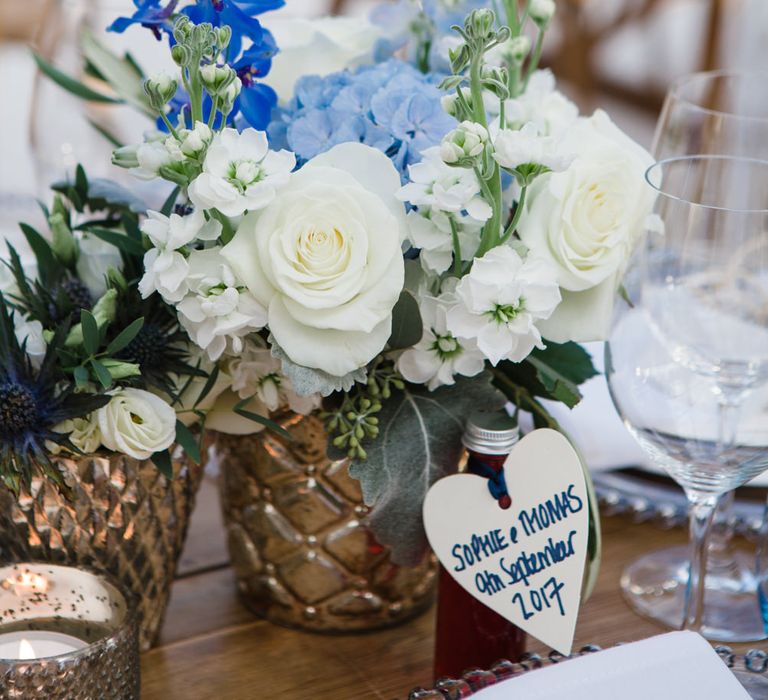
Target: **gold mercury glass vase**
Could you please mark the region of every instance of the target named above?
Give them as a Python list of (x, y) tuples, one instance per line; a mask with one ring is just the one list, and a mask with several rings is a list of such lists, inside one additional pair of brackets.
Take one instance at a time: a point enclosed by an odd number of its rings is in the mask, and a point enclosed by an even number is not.
[(178, 446), (171, 449), (174, 477), (169, 481), (150, 460), (141, 461), (121, 454), (98, 453), (78, 457), (50, 456), (54, 466), (61, 470), (72, 492), (68, 499), (53, 483), (41, 477), (33, 478), (31, 491), (23, 490), (18, 498), (8, 489), (0, 487), (0, 559), (6, 562), (39, 561), (75, 566), (86, 566), (109, 573), (127, 592), (135, 596), (141, 617), (140, 648), (145, 651), (157, 641), (169, 598), (178, 560), (185, 540), (189, 521), (204, 468), (192, 463)]
[(426, 609), (433, 601), (437, 563), (431, 554), (415, 567), (401, 567), (391, 563), (388, 549), (378, 544), (364, 522), (367, 510), (358, 483), (348, 475), (349, 460), (331, 461), (326, 455), (327, 435), (318, 415), (301, 416), (288, 411), (275, 419), (292, 437), (290, 441), (268, 430), (250, 436), (215, 435), (215, 452), (221, 471), (221, 496), (231, 558), (242, 599), (254, 613), (278, 624), (319, 632), (340, 632), (375, 629), (400, 624)]

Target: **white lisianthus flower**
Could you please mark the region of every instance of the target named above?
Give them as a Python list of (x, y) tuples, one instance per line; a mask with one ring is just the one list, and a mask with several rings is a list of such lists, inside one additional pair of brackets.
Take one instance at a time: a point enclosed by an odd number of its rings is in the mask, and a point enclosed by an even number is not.
[[(293, 97), (295, 85), (298, 79), (310, 72), (314, 75), (323, 76), (357, 66), (373, 63), (376, 44), (383, 36), (384, 29), (372, 24), (363, 17), (322, 17), (310, 19), (288, 18), (270, 13), (261, 19), (261, 24), (271, 31), (280, 50), (273, 58), (269, 73), (263, 81), (275, 90), (281, 103), (285, 103)], [(310, 71), (307, 64), (307, 56), (312, 56)]]
[(452, 263), (454, 251), (450, 217), (456, 222), (462, 261), (472, 260), (479, 245), (481, 224), (467, 217), (436, 211), (431, 212), (427, 211), (427, 216), (412, 210), (407, 216), (408, 226), (408, 239), (412, 246), (420, 249), (419, 259), (422, 266), (427, 272), (441, 274), (449, 269)]
[(154, 211), (148, 211), (148, 218), (141, 224), (141, 229), (149, 238), (155, 247), (144, 254), (144, 266), (145, 272), (139, 284), (139, 291), (144, 299), (154, 292), (158, 291), (166, 302), (175, 303), (181, 300), (187, 292), (186, 279), (189, 272), (189, 267), (185, 255), (179, 250), (196, 240), (216, 240), (221, 233), (221, 224), (213, 219), (206, 222), (203, 212), (198, 210), (186, 216), (173, 214), (169, 217)]
[(444, 162), (441, 156), (439, 147), (431, 147), (422, 152), (423, 160), (416, 164), (409, 166), (409, 183), (399, 189), (397, 194), (398, 198), (419, 207), (427, 206), (435, 210), (453, 213), (466, 211), (469, 216), (482, 223), (492, 216), (492, 208), (480, 195), (481, 189), (475, 173), (471, 169), (451, 167)]
[(179, 321), (195, 344), (205, 352), (211, 361), (216, 361), (227, 349), (236, 354), (242, 351), (245, 336), (264, 327), (267, 321), (266, 309), (244, 288), (238, 282), (227, 261), (222, 257), (220, 247), (205, 250), (193, 251), (188, 258), (188, 271), (186, 282), (189, 292), (177, 305)]
[(503, 129), (493, 139), (494, 149), (494, 158), (502, 167), (513, 170), (525, 165), (539, 165), (554, 171), (560, 171), (566, 169), (573, 160), (574, 156), (564, 150), (559, 141), (553, 137), (539, 135), (537, 126), (530, 121), (519, 130)]
[(226, 216), (234, 217), (266, 207), (274, 198), (277, 190), (285, 185), (295, 165), (295, 155), (285, 150), (277, 152), (269, 150), (266, 133), (249, 128), (240, 133), (235, 129), (227, 128), (216, 134), (207, 151), (203, 165), (203, 171), (189, 186), (189, 198), (200, 209), (217, 209)]
[(78, 239), (79, 254), (76, 265), (77, 276), (87, 287), (93, 298), (97, 299), (103, 296), (107, 291), (106, 274), (111, 267), (121, 272), (123, 265), (122, 257), (117, 247), (87, 232), (83, 232)]
[(34, 368), (40, 368), (47, 350), (47, 344), (44, 337), (42, 323), (36, 320), (32, 320), (24, 316), (19, 312), (13, 312), (13, 318), (15, 334), (16, 338), (20, 345), (26, 343), (26, 353)]
[(440, 148), (441, 157), (444, 162), (450, 164), (456, 163), (463, 159), (474, 159), (481, 155), (489, 138), (488, 130), (480, 124), (469, 121), (464, 121), (458, 127), (447, 134), (442, 141)]
[(455, 375), (474, 376), (483, 371), (485, 359), (474, 339), (458, 339), (447, 329), (446, 309), (451, 300), (451, 295), (441, 298), (424, 296), (418, 301), (424, 328), (423, 336), (419, 343), (405, 350), (396, 360), (396, 368), (407, 381), (419, 384), (426, 384), (431, 391), (441, 386), (455, 384)]
[(401, 246), (406, 236), (405, 209), (395, 196), (401, 181), (391, 161), (380, 151), (358, 143), (344, 143), (309, 161), (302, 169), (292, 174), (288, 185), (280, 191), (274, 201), (256, 216), (251, 214), (244, 219), (232, 241), (221, 252), (244, 285), (268, 310), (268, 325), (278, 345), (294, 363), (342, 377), (368, 364), (384, 347), (391, 333), (392, 310), (403, 287), (404, 269)]
[(653, 161), (650, 155), (615, 126), (604, 112), (598, 111), (590, 118), (582, 118), (563, 139), (563, 147), (576, 153), (577, 157), (567, 170), (542, 176), (532, 184), (518, 230), (522, 241), (533, 254), (548, 261), (557, 270), (557, 281), (564, 292), (562, 305), (548, 321), (540, 326), (545, 337), (556, 342), (602, 340), (607, 333), (615, 294), (620, 277), (651, 212), (654, 200), (653, 190), (645, 183), (644, 174)]
[(480, 350), (494, 366), (502, 360), (523, 361), (535, 347), (544, 348), (538, 324), (552, 315), (561, 298), (554, 271), (544, 261), (530, 257), (524, 260), (509, 246), (498, 246), (474, 261), (471, 272), (460, 281), (456, 289), (457, 303), (447, 311), (447, 328), (459, 339), (475, 339)]
[(506, 100), (505, 105), (506, 121), (508, 126), (521, 127), (530, 122), (535, 123), (539, 133), (545, 136), (559, 136), (566, 132), (576, 121), (579, 115), (578, 107), (555, 88), (555, 78), (550, 70), (538, 70), (532, 74), (525, 92), (517, 98)]
[(238, 393), (241, 399), (254, 398), (271, 413), (284, 406), (297, 413), (307, 415), (320, 406), (321, 400), (320, 395), (300, 396), (296, 394), (289, 379), (281, 373), (281, 362), (271, 355), (271, 351), (252, 340), (248, 340), (242, 352), (228, 362), (228, 371), (232, 378), (232, 390)]
[(149, 459), (154, 453), (165, 450), (174, 443), (176, 432), (176, 415), (174, 409), (161, 398), (147, 391), (133, 388), (122, 388), (113, 392), (110, 402), (96, 412), (102, 443), (108, 449), (141, 460)]
[(68, 434), (69, 441), (79, 450), (84, 454), (91, 454), (97, 451), (102, 445), (102, 437), (96, 412), (84, 417), (64, 421), (53, 428), (53, 431), (62, 434)]

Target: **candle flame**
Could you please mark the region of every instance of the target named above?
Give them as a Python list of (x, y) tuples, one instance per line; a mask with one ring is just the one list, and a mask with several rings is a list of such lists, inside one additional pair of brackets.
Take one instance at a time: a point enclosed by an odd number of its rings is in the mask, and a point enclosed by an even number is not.
[(28, 660), (36, 658), (36, 654), (34, 648), (30, 642), (26, 639), (22, 639), (19, 644), (18, 659), (23, 660)]
[(14, 593), (20, 596), (35, 593), (43, 593), (47, 591), (49, 586), (49, 581), (43, 575), (33, 573), (29, 571), (24, 571), (16, 575), (3, 580), (2, 587), (6, 589), (13, 589)]

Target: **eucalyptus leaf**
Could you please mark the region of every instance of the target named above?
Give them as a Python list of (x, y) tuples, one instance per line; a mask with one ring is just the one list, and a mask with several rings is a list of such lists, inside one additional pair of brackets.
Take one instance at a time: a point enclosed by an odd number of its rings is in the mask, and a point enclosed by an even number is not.
[(151, 460), (163, 475), (164, 475), (169, 479), (173, 479), (173, 467), (171, 457), (169, 452), (167, 449), (160, 452), (157, 452), (152, 455)]
[(120, 148), (125, 145), (112, 133), (105, 127), (100, 124), (94, 119), (88, 118), (87, 122), (115, 148)]
[(100, 361), (93, 359), (91, 361), (91, 365), (98, 380), (105, 390), (110, 388), (114, 382), (109, 371)]
[(94, 316), (90, 311), (83, 309), (81, 312), (81, 323), (83, 338), (83, 345), (85, 350), (88, 355), (93, 355), (97, 352), (100, 342), (100, 335), (97, 322)]
[(200, 447), (195, 437), (185, 424), (178, 420), (176, 421), (176, 440), (182, 447), (186, 453), (195, 464), (200, 464), (201, 460), (201, 454)]
[(421, 340), (423, 333), (423, 326), (419, 307), (415, 297), (409, 292), (403, 289), (392, 313), (392, 331), (388, 343), (389, 347), (394, 350), (403, 349), (413, 346)]
[(108, 243), (114, 246), (126, 254), (141, 257), (144, 255), (145, 251), (140, 242), (120, 231), (112, 231), (107, 229), (92, 227), (88, 227), (86, 230), (91, 234)]
[(281, 360), (283, 373), (290, 379), (295, 392), (300, 396), (308, 396), (316, 394), (326, 397), (337, 391), (349, 391), (356, 382), (365, 383), (367, 378), (366, 368), (361, 368), (342, 377), (329, 374), (321, 370), (305, 367), (292, 362), (285, 352), (277, 343), (271, 334), (269, 340), (272, 356)]
[(368, 460), (352, 462), (349, 474), (360, 481), (365, 503), (372, 508), (368, 523), (379, 542), (392, 548), (392, 561), (401, 565), (414, 565), (420, 561), (428, 547), (422, 520), (422, 505), (427, 491), (435, 481), (456, 471), (462, 450), (461, 438), (467, 418), (478, 409), (497, 410), (505, 405), (505, 397), (491, 385), (491, 374), (486, 372), (473, 378), (460, 378), (453, 386), (445, 386), (431, 392), (422, 387), (409, 384), (386, 401), (377, 416), (380, 430), (379, 438), (367, 447)]
[(87, 60), (93, 65), (120, 97), (132, 104), (148, 116), (154, 118), (155, 114), (143, 89), (143, 83), (142, 76), (137, 72), (135, 63), (127, 57), (120, 57), (108, 49), (90, 32), (85, 32), (81, 44), (82, 51)]
[(106, 350), (107, 355), (112, 355), (122, 350), (133, 341), (145, 323), (143, 318), (139, 318), (134, 321), (119, 333), (109, 344)]
[(40, 71), (61, 87), (76, 96), (89, 101), (118, 104), (122, 103), (123, 101), (96, 91), (79, 81), (64, 73), (49, 63), (38, 54), (33, 51), (33, 57)]

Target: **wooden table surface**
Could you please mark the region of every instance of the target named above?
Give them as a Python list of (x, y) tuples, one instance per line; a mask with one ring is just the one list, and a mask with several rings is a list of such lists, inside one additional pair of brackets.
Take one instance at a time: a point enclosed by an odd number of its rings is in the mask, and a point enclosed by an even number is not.
[[(220, 517), (215, 481), (206, 477), (192, 523), (188, 543), (174, 588), (160, 645), (142, 656), (142, 700), (404, 700), (415, 686), (431, 686), (434, 610), (403, 626), (381, 632), (332, 636), (303, 633), (282, 628), (253, 617), (238, 601), (233, 573), (228, 566), (225, 540)], [(603, 518), (604, 543), (603, 564), (594, 594), (581, 611), (574, 648), (591, 642), (604, 646), (645, 638), (665, 630), (635, 615), (624, 603), (619, 592), (619, 577), (626, 563), (653, 549), (685, 543), (686, 536), (683, 530), (666, 531), (649, 524), (635, 524), (622, 517)], [(764, 644), (732, 645), (742, 652), (751, 647), (768, 649)], [(529, 648), (533, 651), (545, 651), (534, 641)]]

